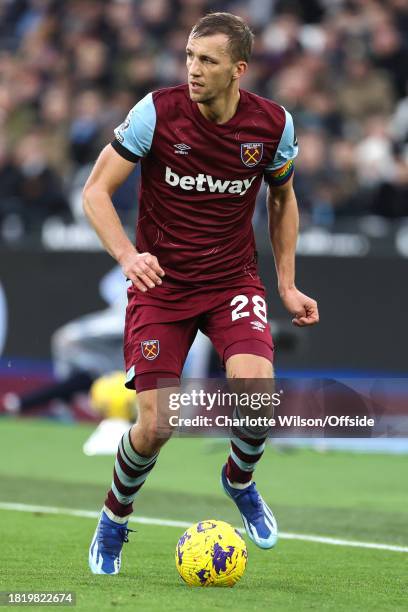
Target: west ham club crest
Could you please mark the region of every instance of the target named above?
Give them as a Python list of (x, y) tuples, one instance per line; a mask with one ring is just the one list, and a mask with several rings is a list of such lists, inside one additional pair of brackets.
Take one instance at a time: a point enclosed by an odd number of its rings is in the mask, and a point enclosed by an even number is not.
[(263, 154), (263, 143), (245, 143), (241, 145), (241, 159), (245, 166), (249, 167), (253, 167), (257, 165), (261, 161)]
[(159, 355), (160, 349), (159, 340), (147, 340), (141, 342), (141, 351), (144, 358), (148, 360), (154, 360)]

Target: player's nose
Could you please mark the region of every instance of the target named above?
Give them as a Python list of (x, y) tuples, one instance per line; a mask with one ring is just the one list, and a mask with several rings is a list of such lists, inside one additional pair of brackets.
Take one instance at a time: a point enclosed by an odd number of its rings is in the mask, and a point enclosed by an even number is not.
[(188, 72), (190, 76), (200, 76), (201, 72), (200, 63), (195, 57), (191, 62), (188, 69)]

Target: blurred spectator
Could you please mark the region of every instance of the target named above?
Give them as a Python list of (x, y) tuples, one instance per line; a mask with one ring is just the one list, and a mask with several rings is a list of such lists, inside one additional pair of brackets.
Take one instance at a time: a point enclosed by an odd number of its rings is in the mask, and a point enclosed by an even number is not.
[(352, 119), (362, 122), (368, 115), (378, 113), (391, 114), (394, 103), (394, 96), (390, 78), (386, 72), (380, 72), (374, 69), (367, 58), (350, 56), (346, 59), (344, 75), (339, 81), (337, 95), (340, 111), (348, 119)]
[[(393, 141), (398, 145), (406, 149), (408, 155), (408, 95), (399, 102), (391, 119), (391, 133)], [(408, 89), (408, 80), (407, 82), (407, 91)]]
[[(0, 3), (0, 224), (8, 217), (9, 236), (24, 236), (24, 231), (39, 229), (45, 217), (56, 214), (69, 220), (69, 205), (78, 219), (78, 194), (100, 149), (112, 138), (113, 128), (122, 122), (130, 108), (150, 90), (185, 81), (185, 41), (190, 28), (201, 15), (210, 10), (230, 10), (248, 20), (256, 35), (254, 55), (242, 86), (274, 99), (294, 113), (301, 148), (295, 176), (300, 205), (307, 214), (304, 221), (330, 226), (339, 215), (368, 212), (395, 217), (406, 215), (408, 147), (408, 0), (309, 0), (141, 0), (5, 0)], [(123, 214), (135, 209), (134, 175), (117, 199)], [(264, 206), (257, 216), (262, 221)]]
[(366, 119), (364, 123), (364, 131), (363, 138), (356, 147), (356, 159), (360, 159), (363, 162), (357, 166), (357, 174), (361, 187), (373, 188), (387, 180), (393, 180), (395, 173), (395, 163), (388, 131), (388, 127), (386, 118), (381, 116), (373, 116)]
[(16, 166), (19, 180), (16, 189), (16, 206), (15, 211), (21, 218), (25, 231), (32, 232), (39, 231), (45, 219), (51, 216), (58, 216), (67, 220), (71, 218), (68, 202), (64, 194), (60, 178), (51, 167), (47, 155), (44, 137), (39, 131), (33, 131), (22, 138), (16, 147), (15, 154)]
[(302, 144), (297, 165), (296, 177), (296, 181), (295, 185), (298, 199), (303, 205), (305, 212), (309, 213), (311, 222), (321, 225), (330, 226), (333, 222), (334, 207), (333, 182), (331, 179), (332, 170), (330, 166), (330, 161), (326, 159), (326, 151), (327, 145), (324, 133), (317, 131), (310, 131), (308, 132), (299, 132), (299, 138)]
[(370, 48), (375, 65), (388, 73), (393, 83), (396, 94), (400, 97), (405, 94), (405, 90), (407, 75), (408, 58), (407, 37), (404, 44), (402, 35), (391, 21), (387, 21), (378, 25), (371, 34)]
[(84, 165), (96, 159), (101, 147), (99, 139), (103, 122), (103, 113), (104, 107), (101, 93), (96, 88), (90, 89), (78, 94), (73, 103), (73, 108), (69, 132), (70, 150), (72, 160), (79, 165)]
[(335, 197), (334, 203), (337, 215), (348, 215), (359, 214), (361, 210), (360, 204), (358, 176), (357, 174), (358, 166), (355, 153), (356, 149), (354, 142), (346, 139), (338, 139), (333, 142), (331, 149), (331, 155), (330, 160), (333, 170)]

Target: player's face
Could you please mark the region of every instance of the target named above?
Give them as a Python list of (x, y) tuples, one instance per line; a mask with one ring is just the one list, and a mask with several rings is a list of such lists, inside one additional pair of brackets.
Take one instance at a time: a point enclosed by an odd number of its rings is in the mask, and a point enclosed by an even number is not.
[(191, 99), (195, 102), (206, 104), (226, 93), (233, 82), (246, 70), (246, 63), (242, 61), (233, 62), (228, 46), (228, 37), (223, 34), (217, 34), (207, 37), (189, 38), (186, 49), (189, 92)]

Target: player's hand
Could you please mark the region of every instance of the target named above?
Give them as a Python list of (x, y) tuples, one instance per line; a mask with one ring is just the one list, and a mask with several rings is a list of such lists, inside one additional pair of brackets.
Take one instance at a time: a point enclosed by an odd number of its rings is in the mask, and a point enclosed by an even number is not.
[(127, 278), (131, 280), (136, 288), (143, 292), (162, 284), (161, 278), (165, 275), (165, 273), (159, 264), (157, 257), (147, 252), (139, 253), (136, 250), (130, 253), (125, 255), (120, 262), (123, 272)]
[(294, 315), (292, 322), (295, 325), (300, 327), (302, 326), (313, 325), (319, 322), (319, 316), (317, 302), (313, 299), (300, 292), (295, 286), (294, 288), (279, 292), (284, 305), (289, 312)]

